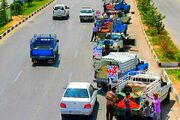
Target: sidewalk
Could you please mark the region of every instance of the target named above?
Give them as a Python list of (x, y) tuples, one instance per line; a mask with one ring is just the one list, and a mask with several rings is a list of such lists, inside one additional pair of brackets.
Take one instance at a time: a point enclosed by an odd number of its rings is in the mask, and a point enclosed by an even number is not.
[[(128, 34), (129, 34), (131, 38), (136, 40), (136, 46), (134, 47), (137, 47), (138, 53), (141, 58), (142, 59), (147, 60), (150, 64), (150, 66), (149, 73), (158, 75), (162, 75), (162, 69), (160, 68), (159, 67), (156, 62), (152, 56), (153, 56), (145, 38), (144, 32), (141, 26), (140, 17), (139, 17), (137, 8), (135, 2), (135, 0), (127, 0), (128, 3), (131, 4), (131, 11), (136, 13), (131, 15), (132, 19), (132, 24), (130, 24), (128, 30)], [(176, 120), (180, 119), (179, 110), (180, 112), (180, 107), (179, 103), (177, 103), (176, 99), (172, 93), (171, 96), (171, 103), (166, 105), (163, 104), (162, 107), (162, 120)]]

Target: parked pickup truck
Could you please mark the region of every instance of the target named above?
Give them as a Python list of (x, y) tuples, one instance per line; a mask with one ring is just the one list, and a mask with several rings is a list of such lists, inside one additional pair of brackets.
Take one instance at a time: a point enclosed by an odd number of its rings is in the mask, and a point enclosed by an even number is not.
[(59, 40), (57, 39), (55, 34), (35, 34), (31, 40), (30, 41), (30, 56), (32, 60), (33, 63), (36, 63), (41, 60), (45, 60), (49, 62), (47, 63), (54, 63), (55, 59), (58, 55), (58, 44)]
[(147, 94), (150, 96), (152, 96), (154, 92), (158, 93), (159, 97), (161, 102), (167, 103), (171, 102), (170, 101), (171, 83), (167, 82), (167, 83), (162, 81), (161, 77), (155, 75), (149, 74), (139, 74), (132, 76), (129, 80), (122, 82), (118, 85), (118, 89), (116, 95), (118, 97), (119, 101), (116, 108), (115, 113), (116, 120), (117, 119), (121, 119), (122, 115), (123, 117), (124, 107), (125, 109), (123, 98), (124, 98), (126, 93), (128, 92), (131, 95), (130, 104), (133, 114), (134, 115), (141, 117), (144, 104), (144, 101), (147, 100), (150, 102), (150, 106), (152, 102), (152, 100), (148, 97), (145, 95)]
[[(137, 55), (135, 54), (130, 53), (126, 52), (111, 52), (109, 55), (105, 56), (104, 55), (100, 61), (94, 61), (94, 63), (95, 73), (94, 78), (95, 76), (94, 82), (96, 82), (98, 87), (102, 87), (107, 85), (109, 83), (110, 75), (108, 74), (113, 73), (113, 77), (115, 75), (117, 75), (115, 79), (118, 80), (125, 76), (126, 75), (130, 73), (128, 72), (137, 71), (146, 71), (148, 68), (149, 64), (143, 61), (140, 61)], [(108, 69), (112, 67), (115, 69)]]

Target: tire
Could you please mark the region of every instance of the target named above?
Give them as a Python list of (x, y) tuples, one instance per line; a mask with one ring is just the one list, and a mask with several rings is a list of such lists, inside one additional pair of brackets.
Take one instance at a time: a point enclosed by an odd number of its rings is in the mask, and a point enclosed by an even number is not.
[(164, 100), (163, 102), (167, 104), (171, 103), (170, 102), (170, 88), (167, 95), (167, 96)]
[(62, 118), (67, 118), (67, 115), (65, 114), (61, 114), (61, 118), (64, 119)]
[(51, 18), (54, 20), (56, 20), (56, 18), (54, 17)]
[(84, 20), (80, 19), (80, 23), (84, 22), (82, 21)]

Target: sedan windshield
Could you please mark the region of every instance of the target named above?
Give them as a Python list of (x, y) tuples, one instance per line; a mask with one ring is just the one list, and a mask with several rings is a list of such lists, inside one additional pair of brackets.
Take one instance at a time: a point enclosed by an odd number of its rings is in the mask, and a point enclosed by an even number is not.
[(89, 96), (87, 90), (88, 89), (84, 89), (72, 88), (68, 88), (65, 93), (64, 96), (64, 97), (68, 97), (79, 98), (89, 98)]
[(81, 10), (81, 13), (92, 13), (92, 10)]

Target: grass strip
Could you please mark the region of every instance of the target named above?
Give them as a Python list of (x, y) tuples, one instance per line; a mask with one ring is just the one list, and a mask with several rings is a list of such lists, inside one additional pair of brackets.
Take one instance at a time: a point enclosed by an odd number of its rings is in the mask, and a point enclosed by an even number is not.
[(172, 70), (169, 69), (167, 70), (166, 71), (171, 80), (175, 80), (180, 82), (180, 69), (176, 69)]

